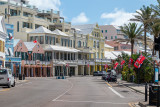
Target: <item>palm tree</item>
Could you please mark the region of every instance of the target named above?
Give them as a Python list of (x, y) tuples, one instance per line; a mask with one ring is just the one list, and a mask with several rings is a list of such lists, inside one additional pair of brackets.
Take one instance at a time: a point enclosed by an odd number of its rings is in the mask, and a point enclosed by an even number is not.
[(128, 36), (129, 39), (131, 44), (131, 57), (133, 54), (134, 44), (136, 37), (141, 36), (141, 35), (143, 31), (141, 28), (142, 28), (142, 25), (138, 27), (138, 24), (134, 23), (129, 23), (128, 25), (124, 24), (123, 26), (120, 26), (121, 31), (124, 35)]
[(153, 13), (152, 9), (148, 6), (147, 7), (143, 5), (143, 7), (139, 10), (141, 11), (136, 11), (137, 15), (134, 15), (135, 18), (129, 20), (133, 21), (137, 21), (142, 23), (143, 24), (144, 32), (144, 38), (145, 50), (145, 54), (146, 52), (147, 44), (146, 37), (148, 29), (148, 26), (150, 22), (151, 22), (154, 17), (154, 15), (152, 15)]

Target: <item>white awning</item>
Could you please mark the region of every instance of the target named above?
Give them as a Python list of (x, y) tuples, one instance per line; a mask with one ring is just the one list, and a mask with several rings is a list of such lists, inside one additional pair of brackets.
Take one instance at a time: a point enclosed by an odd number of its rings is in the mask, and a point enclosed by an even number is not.
[(11, 56), (13, 56), (13, 52), (11, 48), (8, 48)]
[(51, 46), (49, 46), (44, 50), (51, 51), (55, 51), (53, 50), (57, 51), (68, 52), (78, 53), (76, 52), (80, 51), (74, 48), (71, 48), (59, 46), (49, 45)]

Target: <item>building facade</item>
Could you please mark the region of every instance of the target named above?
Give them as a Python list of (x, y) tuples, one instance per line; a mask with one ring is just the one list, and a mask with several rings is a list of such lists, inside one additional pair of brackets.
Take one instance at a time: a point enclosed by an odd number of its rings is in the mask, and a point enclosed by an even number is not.
[(105, 38), (105, 40), (114, 40), (120, 38), (124, 39), (125, 37), (121, 32), (119, 26), (111, 25), (101, 25), (100, 27), (102, 34)]
[(5, 24), (7, 32), (7, 37), (5, 43), (5, 57), (6, 55), (5, 60), (6, 68), (12, 69), (11, 70), (16, 76), (21, 75), (21, 58), (19, 57), (15, 57), (14, 54), (14, 33), (13, 35), (14, 30), (14, 26), (9, 24)]
[(0, 67), (5, 67), (5, 40), (7, 36), (7, 33), (5, 25), (3, 16), (0, 16)]
[(43, 48), (42, 47), (37, 41), (37, 43), (31, 42), (23, 42), (22, 40), (18, 39), (16, 39), (14, 43), (14, 54), (16, 57), (20, 56), (22, 61), (21, 63), (22, 63), (21, 65), (22, 75), (25, 75), (27, 77), (49, 77), (53, 76), (52, 65), (53, 65), (52, 62), (48, 61), (47, 62), (47, 57), (45, 57)]
[(5, 23), (12, 24), (14, 25), (14, 34), (16, 39), (20, 39), (24, 41), (27, 41), (27, 32), (30, 32), (35, 29), (41, 26), (43, 26), (51, 30), (52, 31), (56, 29), (58, 29), (64, 32), (69, 33), (70, 27), (71, 27), (71, 23), (69, 22), (65, 22), (63, 17), (60, 16), (60, 12), (58, 11), (54, 11), (52, 8), (50, 11), (40, 10), (34, 6), (28, 4), (28, 1), (24, 0), (23, 1), (17, 0), (12, 1), (10, 0), (6, 1), (2, 0), (0, 0), (0, 14), (4, 16), (5, 18)]

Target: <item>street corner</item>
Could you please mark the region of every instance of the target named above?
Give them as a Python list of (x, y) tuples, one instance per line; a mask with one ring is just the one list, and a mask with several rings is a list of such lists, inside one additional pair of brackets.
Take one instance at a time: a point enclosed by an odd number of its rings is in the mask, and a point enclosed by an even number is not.
[(28, 80), (16, 80), (16, 82), (15, 80), (16, 84), (20, 84), (25, 83), (30, 81)]

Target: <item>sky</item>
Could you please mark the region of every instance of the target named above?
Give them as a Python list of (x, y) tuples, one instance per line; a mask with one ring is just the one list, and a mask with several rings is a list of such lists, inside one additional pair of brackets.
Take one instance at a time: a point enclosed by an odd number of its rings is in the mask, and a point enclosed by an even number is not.
[(127, 24), (129, 19), (132, 18), (136, 11), (138, 11), (143, 5), (148, 6), (150, 6), (150, 4), (157, 4), (157, 0), (28, 0), (37, 7), (43, 10), (43, 9), (46, 10), (54, 9), (55, 10), (60, 11), (61, 16), (65, 18), (65, 21), (70, 22), (74, 25), (88, 24), (92, 24), (97, 23), (100, 25), (116, 25), (120, 26), (124, 24), (125, 23)]

